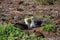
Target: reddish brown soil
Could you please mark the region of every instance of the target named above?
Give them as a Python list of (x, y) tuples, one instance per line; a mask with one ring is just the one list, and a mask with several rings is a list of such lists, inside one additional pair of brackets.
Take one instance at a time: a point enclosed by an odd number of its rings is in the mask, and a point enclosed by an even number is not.
[[(26, 16), (30, 14), (35, 16), (35, 20), (38, 20), (36, 19), (41, 20), (42, 20), (42, 22), (43, 22), (41, 26), (42, 26), (53, 23), (54, 25), (55, 23), (56, 27), (55, 25), (56, 29), (57, 32), (53, 32), (55, 33), (51, 32), (49, 34), (49, 32), (42, 30), (44, 31), (38, 30), (41, 28), (35, 28), (29, 31), (32, 32), (33, 34), (33, 32), (38, 36), (42, 34), (46, 37), (48, 38), (49, 36), (49, 38), (54, 37), (59, 37), (60, 35), (60, 31), (59, 33), (60, 29), (60, 5), (41, 5), (29, 4), (29, 1), (27, 0), (28, 1), (24, 0), (24, 2), (22, 2), (18, 0), (0, 0), (0, 23), (10, 23), (15, 24), (16, 22), (20, 22), (20, 20), (23, 24), (24, 22), (25, 15)], [(43, 21), (44, 19), (45, 17), (51, 19), (49, 20)], [(51, 20), (52, 19), (54, 20)], [(57, 31), (57, 30), (58, 30), (59, 31)]]
[[(34, 33), (35, 33), (36, 36), (43, 36), (45, 38), (51, 38), (56, 37), (54, 38), (58, 37), (57, 33), (49, 32), (48, 32), (44, 30), (40, 30), (40, 27), (36, 28), (35, 28), (31, 30), (28, 30), (29, 34)], [(25, 30), (25, 32), (26, 32), (26, 31)]]

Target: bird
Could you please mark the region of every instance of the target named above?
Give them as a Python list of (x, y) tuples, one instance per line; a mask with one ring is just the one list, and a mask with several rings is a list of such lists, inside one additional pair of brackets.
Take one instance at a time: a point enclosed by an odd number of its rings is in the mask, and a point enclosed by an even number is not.
[[(14, 25), (14, 27), (16, 27), (23, 30), (28, 30), (28, 25), (25, 24), (21, 22), (16, 22)], [(39, 27), (40, 27), (42, 23), (42, 21), (40, 21), (36, 20), (35, 23), (36, 23), (36, 27), (34, 28)], [(33, 29), (33, 28), (32, 27), (32, 29)]]

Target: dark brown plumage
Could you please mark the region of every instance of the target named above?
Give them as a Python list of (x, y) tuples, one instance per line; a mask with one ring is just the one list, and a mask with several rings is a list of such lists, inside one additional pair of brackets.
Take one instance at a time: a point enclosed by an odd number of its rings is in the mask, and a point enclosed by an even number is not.
[(23, 30), (27, 30), (28, 28), (29, 27), (25, 24), (19, 23), (15, 23), (14, 26)]

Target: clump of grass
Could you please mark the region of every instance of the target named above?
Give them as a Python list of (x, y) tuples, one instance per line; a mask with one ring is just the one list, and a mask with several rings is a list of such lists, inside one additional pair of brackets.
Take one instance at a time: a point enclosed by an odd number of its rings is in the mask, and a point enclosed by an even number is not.
[(59, 1), (57, 0), (38, 0), (36, 1), (40, 4), (51, 4), (49, 5), (54, 4), (55, 4), (56, 1)]
[(16, 28), (10, 24), (2, 24), (4, 25), (0, 24), (0, 39), (3, 40), (10, 40), (11, 39), (12, 40), (16, 38), (14, 37), (18, 37), (18, 38), (22, 37), (23, 33), (23, 30), (21, 30), (17, 28)]
[(41, 30), (52, 31), (54, 29), (54, 25), (52, 24), (48, 24), (40, 28)]
[(36, 1), (40, 4), (46, 4), (47, 0), (38, 0)]

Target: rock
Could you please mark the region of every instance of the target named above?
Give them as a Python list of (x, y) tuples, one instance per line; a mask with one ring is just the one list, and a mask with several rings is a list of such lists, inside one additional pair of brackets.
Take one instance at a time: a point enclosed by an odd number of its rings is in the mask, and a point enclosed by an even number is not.
[(24, 3), (24, 1), (21, 1), (18, 3), (19, 5)]
[(25, 11), (22, 9), (18, 8), (17, 11)]
[(3, 7), (1, 6), (0, 6), (1, 9)]

